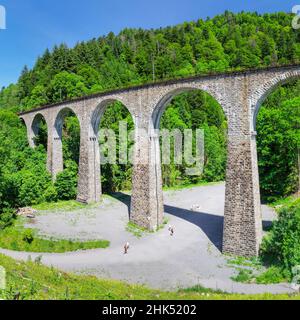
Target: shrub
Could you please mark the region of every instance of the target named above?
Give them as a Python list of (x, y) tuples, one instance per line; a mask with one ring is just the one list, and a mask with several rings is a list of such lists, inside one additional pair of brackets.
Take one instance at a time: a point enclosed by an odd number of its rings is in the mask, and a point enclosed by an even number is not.
[(271, 284), (284, 282), (286, 280), (280, 267), (272, 266), (271, 267), (261, 274), (256, 277), (256, 282), (260, 284)]
[(12, 224), (13, 219), (15, 216), (15, 214), (13, 210), (9, 209), (6, 208), (5, 210), (4, 208), (2, 214), (0, 211), (0, 230), (1, 230)]
[(286, 271), (291, 272), (293, 267), (300, 264), (300, 203), (295, 202), (294, 205), (282, 208), (279, 213), (279, 219), (274, 224), (269, 234), (263, 241), (262, 248), (262, 252), (265, 257), (272, 258), (282, 266)]
[(65, 200), (74, 199), (76, 198), (77, 190), (77, 173), (78, 169), (77, 168), (77, 164), (73, 161), (67, 161), (65, 170), (57, 175), (57, 178), (55, 183), (55, 187), (57, 194), (58, 199), (61, 200)]
[(239, 268), (238, 273), (236, 276), (231, 277), (232, 280), (238, 282), (246, 283), (250, 283), (254, 278), (253, 271), (248, 269), (243, 269)]
[(47, 189), (44, 194), (44, 200), (47, 202), (56, 202), (58, 198), (57, 192), (56, 188), (52, 185), (50, 185)]
[(26, 229), (23, 233), (23, 238), (22, 236), (23, 241), (28, 242), (26, 243), (31, 244), (33, 242), (34, 238), (33, 231), (30, 229)]

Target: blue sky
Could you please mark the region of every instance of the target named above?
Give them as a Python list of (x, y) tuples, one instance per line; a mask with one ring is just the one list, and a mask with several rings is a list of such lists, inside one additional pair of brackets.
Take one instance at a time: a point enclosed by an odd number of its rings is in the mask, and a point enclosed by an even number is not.
[(88, 0), (82, 1), (70, 0), (0, 0), (0, 4), (6, 8), (7, 30), (0, 30), (0, 88), (16, 81), (24, 65), (32, 66), (37, 56), (43, 53), (46, 48), (51, 49), (55, 44), (66, 43), (72, 47), (77, 41), (86, 40), (106, 34), (111, 31), (117, 33), (126, 27), (157, 28), (202, 18), (211, 17), (217, 14), (223, 13), (226, 9), (235, 12), (243, 11), (271, 12), (282, 11), (291, 12), (293, 5), (300, 4), (300, 0), (289, 1), (285, 0), (204, 0), (121, 0)]

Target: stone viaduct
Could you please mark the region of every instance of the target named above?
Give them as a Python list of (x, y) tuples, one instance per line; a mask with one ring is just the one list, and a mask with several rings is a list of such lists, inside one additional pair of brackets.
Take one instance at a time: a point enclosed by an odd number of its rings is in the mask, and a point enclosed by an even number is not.
[[(133, 187), (130, 219), (135, 223), (151, 230), (162, 224), (164, 211), (160, 162), (159, 137), (153, 133), (153, 129), (158, 129), (161, 117), (165, 109), (174, 96), (185, 91), (198, 89), (207, 92), (218, 101), (227, 116), (228, 124), (228, 156), (227, 165), (223, 249), (223, 253), (245, 256), (254, 256), (258, 254), (262, 236), (262, 222), (256, 142), (256, 118), (262, 103), (269, 93), (278, 86), (289, 81), (300, 77), (300, 66), (286, 66), (222, 74), (195, 77), (144, 85), (102, 93), (46, 106), (19, 114), (27, 126), (28, 139), (30, 146), (34, 147), (34, 138), (38, 132), (38, 124), (41, 117), (45, 118), (48, 128), (48, 155), (47, 166), (54, 178), (63, 168), (62, 141), (62, 132), (63, 120), (68, 111), (73, 111), (78, 117), (81, 129), (80, 154), (78, 189), (78, 201), (87, 203), (99, 201), (101, 195), (100, 158), (98, 138), (99, 123), (106, 107), (114, 101), (120, 101), (126, 106), (131, 114), (135, 124), (135, 139), (132, 183)], [(139, 133), (144, 130), (148, 133), (146, 137)], [(153, 158), (157, 160), (154, 165)]]

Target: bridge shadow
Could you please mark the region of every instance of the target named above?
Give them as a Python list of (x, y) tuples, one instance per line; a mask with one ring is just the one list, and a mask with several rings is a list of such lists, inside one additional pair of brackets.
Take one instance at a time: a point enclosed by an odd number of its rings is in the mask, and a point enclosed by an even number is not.
[[(209, 239), (212, 244), (222, 253), (223, 235), (224, 217), (208, 213), (200, 212), (167, 205), (164, 206), (165, 213), (166, 213), (179, 218), (187, 221), (195, 225), (201, 229)], [(111, 196), (125, 204), (128, 208), (128, 214), (130, 218), (131, 200), (131, 196), (123, 193), (119, 192), (111, 195)], [(272, 221), (263, 221), (263, 228), (265, 231), (269, 230), (272, 226)]]
[[(209, 239), (215, 246), (218, 250), (222, 251), (223, 226), (223, 217), (211, 214), (200, 212), (196, 212), (189, 210), (181, 208), (165, 205), (165, 213), (175, 216), (179, 218), (187, 221), (199, 227), (206, 235)], [(120, 201), (125, 204), (128, 208), (128, 213), (130, 218), (131, 196), (118, 191), (117, 193), (111, 194), (112, 197)]]
[(181, 208), (168, 205), (164, 205), (165, 213), (175, 216), (179, 218), (187, 221), (199, 227), (205, 234), (214, 245), (220, 252), (222, 251), (223, 237), (223, 232), (224, 218), (221, 216), (211, 214), (202, 212), (197, 212), (186, 209)]
[(128, 210), (128, 216), (130, 220), (131, 204), (131, 196), (127, 194), (120, 192), (116, 192), (109, 195), (111, 196), (117, 200), (123, 203), (127, 206)]

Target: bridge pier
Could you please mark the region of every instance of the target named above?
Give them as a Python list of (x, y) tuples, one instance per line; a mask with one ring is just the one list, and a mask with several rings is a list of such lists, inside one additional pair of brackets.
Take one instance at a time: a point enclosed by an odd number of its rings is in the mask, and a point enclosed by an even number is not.
[(256, 143), (255, 138), (250, 136), (244, 137), (233, 137), (229, 137), (226, 187), (224, 227), (223, 253), (239, 256), (244, 256), (248, 257), (257, 256), (259, 251), (259, 247), (262, 239), (262, 218), (260, 201), (259, 182), (257, 163), (257, 158), (255, 150)]
[(51, 173), (53, 181), (54, 180), (55, 180), (58, 173), (62, 172), (64, 168), (63, 167), (63, 160), (62, 141), (61, 134), (55, 130), (57, 129), (53, 126), (48, 126), (48, 132), (47, 153), (47, 168), (50, 173)]
[(248, 120), (251, 116), (251, 112), (248, 85), (248, 79), (242, 78), (235, 82), (236, 88), (232, 91), (236, 93), (228, 97), (229, 112), (228, 123), (228, 145), (227, 162), (226, 185), (224, 222), (223, 247), (223, 253), (239, 256), (250, 257), (258, 255), (262, 237), (262, 219), (259, 182), (258, 165), (256, 146), (256, 133), (251, 131), (251, 125)]
[(98, 138), (94, 132), (91, 126), (91, 122), (84, 118), (81, 126), (80, 147), (79, 172), (77, 201), (85, 203), (90, 203), (99, 202), (101, 196), (102, 190), (101, 185), (100, 162), (100, 154)]
[(131, 209), (130, 220), (140, 226), (149, 230), (156, 230), (163, 222), (164, 211), (162, 185), (160, 155), (159, 137), (146, 128), (148, 126), (141, 126), (137, 123), (135, 135), (135, 145), (133, 166), (132, 191)]

